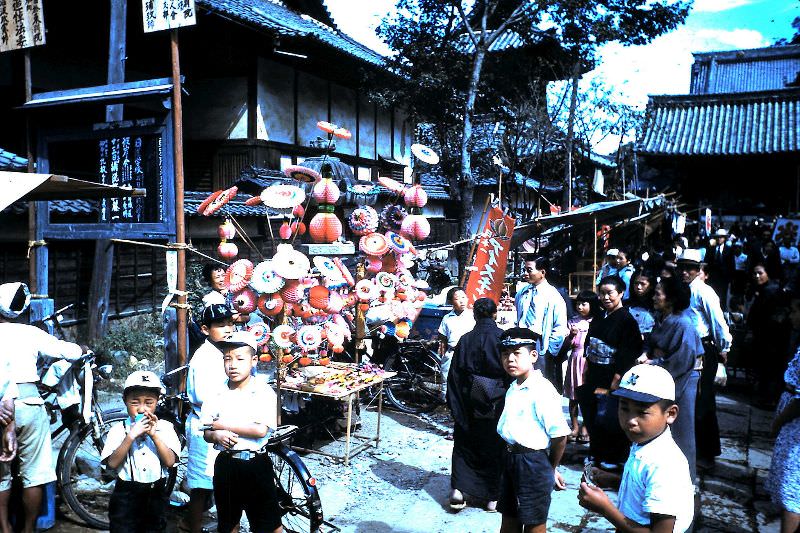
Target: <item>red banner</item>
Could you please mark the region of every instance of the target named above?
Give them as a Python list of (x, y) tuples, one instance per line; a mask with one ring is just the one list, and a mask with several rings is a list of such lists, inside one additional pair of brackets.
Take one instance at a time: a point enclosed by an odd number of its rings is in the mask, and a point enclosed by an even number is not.
[(501, 209), (496, 207), (491, 209), (482, 234), (479, 238), (477, 249), (467, 283), (466, 292), (470, 306), (477, 298), (487, 297), (498, 303), (501, 295), (505, 278), (510, 244), (515, 222), (512, 218), (504, 215)]

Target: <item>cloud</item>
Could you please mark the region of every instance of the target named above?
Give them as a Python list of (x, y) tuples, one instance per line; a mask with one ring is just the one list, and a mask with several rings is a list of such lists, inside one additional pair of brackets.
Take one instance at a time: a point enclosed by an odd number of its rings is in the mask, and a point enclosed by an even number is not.
[(754, 3), (753, 0), (695, 0), (691, 9), (695, 12), (700, 12), (715, 13), (729, 10)]

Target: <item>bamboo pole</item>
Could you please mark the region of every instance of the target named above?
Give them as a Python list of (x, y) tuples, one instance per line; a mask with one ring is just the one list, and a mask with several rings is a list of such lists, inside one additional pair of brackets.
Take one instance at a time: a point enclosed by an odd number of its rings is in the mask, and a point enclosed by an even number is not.
[(595, 216), (593, 220), (594, 230), (594, 240), (593, 263), (593, 273), (592, 284), (593, 286), (595, 281), (597, 277), (597, 238), (598, 240), (597, 231), (597, 217)]
[[(471, 265), (476, 248), (480, 237), (474, 239), (468, 255), (465, 267), (459, 282), (459, 286), (463, 287), (467, 274), (468, 270)], [(487, 195), (484, 207), (479, 222), (476, 234), (481, 235), (485, 215), (486, 216), (492, 195)]]

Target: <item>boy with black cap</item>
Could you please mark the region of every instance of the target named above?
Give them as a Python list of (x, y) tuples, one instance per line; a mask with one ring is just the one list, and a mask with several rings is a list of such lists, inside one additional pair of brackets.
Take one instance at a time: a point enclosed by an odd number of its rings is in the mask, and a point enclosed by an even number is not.
[(675, 384), (667, 369), (653, 365), (641, 364), (630, 369), (622, 377), (619, 388), (611, 393), (620, 398), (618, 413), (619, 422), (632, 444), (621, 479), (615, 474), (594, 470), (594, 482), (609, 487), (619, 482), (619, 509), (613, 505), (603, 491), (590, 480), (584, 479), (580, 486), (579, 499), (580, 505), (603, 515), (621, 532), (684, 532), (690, 528), (694, 512), (694, 488), (686, 458), (671, 436), (669, 426), (678, 417), (678, 407), (675, 401)]
[(125, 381), (123, 396), (129, 418), (112, 426), (108, 434), (100, 459), (111, 469), (117, 471), (117, 479), (109, 504), (110, 532), (163, 531), (166, 526), (165, 515), (168, 495), (165, 488), (169, 468), (174, 466), (181, 452), (180, 442), (172, 424), (157, 417), (155, 411), (160, 396), (165, 390), (160, 380), (154, 373), (147, 371), (135, 371)]
[(186, 436), (189, 453), (187, 466), (186, 485), (190, 492), (187, 519), (191, 533), (200, 533), (202, 529), (202, 514), (210, 505), (210, 497), (213, 490), (212, 475), (206, 471), (214, 464), (217, 453), (204, 439), (200, 421), (200, 414), (205, 399), (216, 395), (225, 388), (227, 377), (224, 370), (220, 343), (230, 337), (233, 332), (233, 311), (225, 304), (212, 303), (204, 309), (201, 319), (201, 329), (207, 338), (192, 357), (187, 374), (186, 391), (193, 408), (187, 415)]
[(515, 379), (507, 391), (504, 409), (497, 426), (498, 434), (508, 443), (498, 508), (502, 515), (501, 533), (512, 532), (539, 533), (545, 531), (553, 487), (560, 491), (566, 488), (563, 478), (557, 470), (566, 445), (566, 438), (570, 433), (563, 411), (561, 397), (554, 387), (540, 372), (533, 367), (539, 355), (535, 348), (540, 336), (527, 328), (514, 327), (505, 331), (500, 339), (501, 361), (506, 372)]
[(203, 406), (201, 420), (205, 427), (204, 438), (220, 451), (214, 464), (213, 477), (214, 494), (217, 507), (219, 533), (227, 533), (237, 530), (243, 510), (247, 515), (251, 531), (262, 533), (282, 531), (272, 464), (265, 449), (270, 433), (277, 425), (277, 396), (267, 383), (252, 376), (252, 370), (256, 363), (257, 341), (252, 333), (239, 331), (221, 343), (225, 373), (228, 378), (226, 387), (217, 395), (208, 399)]

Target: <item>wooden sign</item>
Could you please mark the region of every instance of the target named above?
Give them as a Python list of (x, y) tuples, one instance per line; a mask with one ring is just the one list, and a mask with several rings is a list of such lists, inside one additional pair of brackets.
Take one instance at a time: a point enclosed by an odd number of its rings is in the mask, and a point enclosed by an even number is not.
[(42, 0), (0, 0), (0, 52), (22, 49), (45, 44), (45, 31), (42, 4)]
[(142, 0), (142, 9), (144, 29), (144, 33), (173, 29), (185, 26), (191, 26), (196, 24), (196, 12), (194, 0)]
[(480, 298), (486, 297), (499, 302), (505, 280), (508, 255), (515, 222), (511, 217), (505, 216), (500, 208), (494, 207), (490, 210), (483, 232), (480, 237), (474, 261), (465, 289), (470, 305)]

